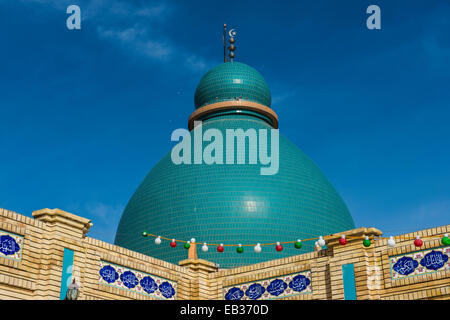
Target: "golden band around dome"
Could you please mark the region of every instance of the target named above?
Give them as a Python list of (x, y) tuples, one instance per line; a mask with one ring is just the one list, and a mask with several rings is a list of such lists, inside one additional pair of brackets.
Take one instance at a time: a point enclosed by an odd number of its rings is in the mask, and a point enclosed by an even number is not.
[(188, 126), (189, 130), (192, 130), (194, 126), (194, 121), (200, 119), (209, 114), (214, 113), (218, 111), (229, 110), (234, 110), (238, 109), (243, 110), (248, 110), (260, 113), (268, 118), (272, 121), (274, 129), (278, 129), (278, 117), (276, 113), (270, 108), (261, 104), (254, 102), (242, 100), (237, 100), (235, 101), (224, 101), (206, 105), (194, 111), (190, 116), (188, 120)]

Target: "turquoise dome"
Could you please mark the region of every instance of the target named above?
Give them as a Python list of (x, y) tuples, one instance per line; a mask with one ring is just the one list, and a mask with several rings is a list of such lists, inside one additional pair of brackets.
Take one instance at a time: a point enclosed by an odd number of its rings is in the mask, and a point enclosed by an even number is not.
[(253, 68), (243, 63), (235, 62), (226, 62), (215, 67), (206, 73), (200, 81), (195, 93), (194, 100), (195, 107), (199, 108), (205, 105), (223, 101), (230, 101), (239, 98), (242, 100), (250, 101), (259, 103), (268, 107), (271, 105), (271, 97), (270, 90), (265, 80), (259, 72)]
[[(225, 244), (247, 244), (285, 242), (311, 238), (340, 232), (354, 228), (354, 222), (344, 202), (319, 168), (300, 150), (280, 133), (279, 138), (279, 171), (273, 175), (260, 175), (261, 164), (249, 164), (247, 153), (245, 164), (194, 164), (192, 151), (190, 164), (173, 164), (170, 151), (150, 171), (129, 201), (123, 213), (116, 233), (115, 244), (151, 256), (176, 264), (187, 257), (187, 251), (180, 242), (174, 249), (169, 246), (169, 241), (165, 240), (159, 245), (155, 245), (153, 237), (142, 237), (142, 231), (172, 239), (189, 240), (194, 237), (198, 243)], [(277, 252), (274, 246), (263, 246), (261, 254), (254, 252), (253, 247), (244, 246), (244, 253), (238, 254), (235, 247), (225, 247), (225, 251), (220, 254), (212, 244), (207, 252), (202, 252), (200, 244), (197, 249), (199, 258), (218, 263), (223, 268), (241, 266), (313, 251), (315, 241), (305, 241), (301, 249), (295, 249), (293, 244), (285, 244), (283, 251)], [(202, 132), (214, 127), (225, 137), (227, 129), (255, 129), (257, 133), (261, 129), (271, 130), (272, 126), (262, 118), (236, 111), (235, 113), (221, 113), (202, 122)], [(211, 142), (203, 142), (204, 149)], [(233, 62), (226, 65), (244, 65)], [(190, 133), (193, 142), (194, 129)], [(229, 68), (222, 63), (221, 68)], [(251, 70), (246, 65), (245, 70)], [(257, 99), (262, 99), (263, 93)]]

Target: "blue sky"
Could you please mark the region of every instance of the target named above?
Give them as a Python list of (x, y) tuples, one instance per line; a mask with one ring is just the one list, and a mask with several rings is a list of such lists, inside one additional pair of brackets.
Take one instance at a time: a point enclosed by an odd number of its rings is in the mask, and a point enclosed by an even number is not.
[[(0, 1), (0, 207), (28, 215), (42, 207), (59, 208), (93, 220), (90, 236), (112, 242), (121, 213), (133, 193), (148, 172), (171, 147), (170, 135), (174, 129), (187, 127), (187, 119), (193, 110), (193, 96), (197, 83), (206, 71), (222, 61), (221, 33), (223, 22), (238, 30), (236, 60), (253, 66), (263, 74), (272, 91), (273, 107), (280, 119), (280, 131), (316, 162), (339, 192), (348, 206), (357, 226), (374, 226), (389, 234), (397, 234), (450, 223), (450, 89), (450, 4), (446, 1), (394, 1), (184, 1), (172, 2), (101, 0), (83, 1), (45, 0)], [(66, 25), (66, 7), (75, 3), (81, 7), (81, 30), (67, 30)], [(367, 30), (365, 9), (373, 3), (381, 7), (381, 30)]]

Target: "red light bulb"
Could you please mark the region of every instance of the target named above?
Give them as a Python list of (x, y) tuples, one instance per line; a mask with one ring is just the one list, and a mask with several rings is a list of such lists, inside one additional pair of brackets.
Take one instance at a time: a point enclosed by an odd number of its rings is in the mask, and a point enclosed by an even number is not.
[(279, 252), (283, 250), (283, 246), (279, 243), (281, 242), (277, 242), (276, 249), (275, 247), (276, 251), (278, 251)]
[(421, 247), (423, 245), (423, 241), (421, 240), (419, 236), (418, 235), (414, 241), (414, 245), (418, 247)]

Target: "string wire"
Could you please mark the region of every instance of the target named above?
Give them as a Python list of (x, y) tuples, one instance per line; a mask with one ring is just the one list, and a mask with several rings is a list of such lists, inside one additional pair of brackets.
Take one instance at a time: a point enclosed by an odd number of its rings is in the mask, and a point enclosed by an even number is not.
[[(190, 241), (180, 240), (159, 236), (153, 234), (147, 233), (146, 237), (147, 236), (164, 239), (170, 241), (175, 240), (175, 242), (186, 243), (191, 243)], [(377, 240), (388, 239), (391, 237), (387, 237), (377, 236), (372, 235), (367, 237), (371, 240), (375, 241)], [(401, 240), (411, 240), (416, 239), (416, 237), (392, 236), (394, 239)], [(346, 239), (360, 239), (365, 240), (366, 236), (345, 236)], [(441, 237), (445, 234), (440, 234), (436, 235), (419, 237), (422, 239), (435, 238)], [(204, 244), (212, 246), (220, 246), (220, 244), (212, 243), (195, 242), (191, 244)], [(317, 240), (321, 239), (318, 237), (314, 237), (316, 238), (302, 239), (301, 238), (301, 242), (305, 242), (310, 241)], [(272, 246), (278, 244), (278, 242), (274, 243), (260, 243), (259, 246)], [(239, 244), (222, 244), (225, 247), (235, 247), (239, 246)], [(298, 242), (296, 241), (285, 241), (283, 242), (279, 242), (279, 244), (290, 244)], [(240, 244), (242, 246), (255, 246), (258, 244)], [(334, 234), (329, 236), (335, 236)]]

